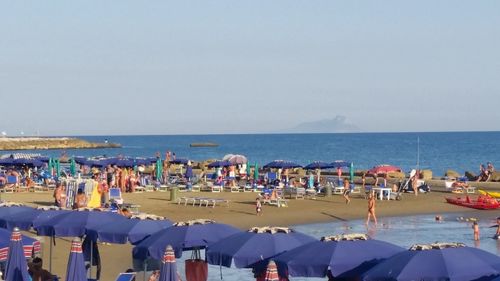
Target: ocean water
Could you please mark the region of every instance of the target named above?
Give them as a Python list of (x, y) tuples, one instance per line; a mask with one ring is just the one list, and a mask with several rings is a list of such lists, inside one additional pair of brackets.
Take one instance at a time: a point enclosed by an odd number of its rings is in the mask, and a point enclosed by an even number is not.
[[(347, 233), (365, 233), (375, 239), (386, 241), (400, 246), (406, 249), (412, 245), (418, 243), (451, 242), (461, 242), (471, 247), (477, 247), (486, 251), (499, 255), (500, 253), (500, 240), (491, 239), (495, 233), (496, 228), (489, 228), (493, 225), (497, 225), (495, 219), (498, 214), (497, 212), (483, 212), (479, 222), (481, 239), (478, 243), (473, 240), (473, 234), (470, 222), (465, 221), (466, 218), (459, 214), (449, 214), (443, 216), (444, 221), (440, 222), (436, 222), (434, 216), (430, 215), (426, 215), (402, 217), (392, 217), (380, 218), (378, 227), (371, 226), (367, 228), (363, 221), (359, 220), (292, 226), (295, 230), (312, 236), (318, 238), (325, 236)], [(221, 273), (224, 280), (252, 280), (253, 276), (250, 269), (222, 268), (215, 266), (209, 265), (209, 280), (221, 280)], [(190, 257), (190, 252), (185, 252), (177, 264), (179, 273), (184, 274), (184, 260)], [(289, 279), (298, 281), (317, 280), (326, 280), (323, 278), (306, 278), (292, 277)]]
[[(85, 136), (81, 138), (102, 143), (105, 139), (122, 144), (123, 148), (113, 149), (66, 150), (67, 155), (82, 156), (106, 155), (111, 156), (121, 155), (130, 156), (154, 156), (156, 152), (160, 152), (163, 156), (167, 150), (175, 152), (178, 157), (185, 157), (195, 160), (202, 160), (216, 158), (220, 158), (229, 153), (246, 155), (251, 163), (258, 163), (262, 165), (277, 159), (291, 160), (303, 165), (315, 160), (330, 161), (342, 159), (354, 162), (356, 169), (368, 169), (375, 165), (384, 163), (397, 165), (408, 171), (416, 166), (418, 150), (420, 168), (433, 170), (435, 175), (442, 176), (447, 169), (454, 169), (461, 173), (465, 171), (473, 171), (477, 173), (480, 164), (489, 161), (500, 166), (500, 132), (447, 132), (445, 133), (364, 133), (342, 134), (259, 134), (237, 135), (178, 135), (156, 136)], [(188, 145), (194, 142), (213, 142), (218, 143), (220, 147), (192, 148)], [(35, 151), (52, 156), (61, 156), (62, 150), (50, 150), (48, 151)]]

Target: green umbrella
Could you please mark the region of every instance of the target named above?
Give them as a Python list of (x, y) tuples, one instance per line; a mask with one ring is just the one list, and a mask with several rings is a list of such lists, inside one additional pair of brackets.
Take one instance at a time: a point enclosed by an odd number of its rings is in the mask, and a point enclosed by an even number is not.
[(156, 165), (156, 176), (157, 180), (160, 180), (162, 176), (162, 162), (160, 158), (158, 160), (157, 158)]
[(352, 183), (354, 180), (354, 167), (353, 162), (351, 162), (350, 167), (350, 182)]
[(251, 166), (249, 162), (246, 167), (246, 173), (247, 177), (250, 177), (251, 175)]
[(74, 158), (71, 158), (70, 163), (70, 172), (73, 177), (76, 175), (76, 164)]
[(48, 170), (51, 176), (52, 176), (53, 163), (53, 159), (51, 158), (49, 158), (48, 166)]
[(259, 178), (258, 164), (256, 163), (255, 162), (254, 173), (254, 180), (258, 180)]
[(60, 161), (61, 160), (57, 159), (55, 161), (56, 175), (59, 179), (60, 176)]

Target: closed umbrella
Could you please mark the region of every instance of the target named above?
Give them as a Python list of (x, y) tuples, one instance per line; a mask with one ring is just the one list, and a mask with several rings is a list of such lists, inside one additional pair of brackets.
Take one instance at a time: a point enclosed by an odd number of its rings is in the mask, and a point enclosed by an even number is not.
[(168, 245), (166, 248), (165, 252), (162, 259), (162, 263), (160, 269), (160, 273), (159, 280), (157, 281), (177, 281), (179, 280), (177, 276), (177, 268), (176, 264), (175, 255), (172, 246)]
[(350, 182), (353, 183), (354, 181), (354, 165), (351, 161), (349, 172), (350, 170)]
[(74, 158), (71, 158), (70, 163), (70, 172), (73, 177), (76, 176), (76, 163)]
[(279, 277), (277, 268), (276, 263), (272, 260), (270, 260), (266, 270), (265, 279), (265, 281), (279, 281)]
[(256, 182), (259, 178), (259, 168), (257, 163), (255, 163), (254, 172), (253, 177)]
[(8, 256), (5, 269), (5, 281), (26, 281), (31, 280), (28, 271), (27, 264), (22, 243), (22, 236), (18, 228), (13, 230), (11, 237)]
[(500, 275), (500, 257), (477, 248), (467, 247), (463, 244), (459, 243), (436, 243), (427, 245), (414, 245), (408, 251), (404, 251), (389, 258), (374, 267), (364, 274), (363, 280), (367, 281), (378, 280), (376, 281), (393, 280), (448, 280), (452, 281), (459, 280), (474, 280), (487, 277), (492, 278)]
[(334, 236), (324, 237), (319, 241), (315, 241), (296, 248), (282, 254), (274, 258), (280, 268), (286, 268), (288, 273), (292, 276), (297, 277), (326, 277), (329, 270), (331, 275), (335, 277), (356, 279), (362, 273), (381, 261), (405, 250), (398, 246), (382, 241), (371, 239), (366, 235), (362, 234), (347, 234)]
[(402, 171), (401, 168), (400, 168), (396, 166), (385, 164), (381, 164), (383, 165), (379, 165), (375, 166), (368, 171), (369, 174), (380, 174), (392, 172), (400, 172)]
[(74, 238), (71, 245), (71, 248), (67, 266), (66, 281), (87, 281), (87, 273), (85, 267), (85, 263), (82, 248), (81, 238)]
[[(39, 241), (33, 238), (23, 235), (21, 237), (23, 248), (25, 258), (29, 258), (33, 256), (33, 254), (37, 254), (41, 251), (41, 246)], [(0, 262), (4, 262), (7, 260), (8, 256), (11, 237), (12, 234), (11, 231), (4, 229), (0, 229)]]
[(157, 159), (156, 164), (156, 169), (155, 167), (156, 175), (156, 180), (160, 181), (162, 178), (162, 174), (163, 174), (162, 170), (162, 166), (161, 159)]

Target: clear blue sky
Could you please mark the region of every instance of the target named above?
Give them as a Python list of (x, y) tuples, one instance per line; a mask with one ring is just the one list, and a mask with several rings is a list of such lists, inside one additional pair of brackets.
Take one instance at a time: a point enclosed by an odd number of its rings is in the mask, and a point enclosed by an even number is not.
[(301, 122), (332, 118), (342, 114), (364, 131), (500, 130), (500, 1), (488, 1), (351, 1), (130, 1), (3, 1), (0, 5), (0, 130), (14, 136), (23, 130), (27, 135), (37, 131), (44, 135), (102, 134), (156, 134), (266, 132), (292, 127)]

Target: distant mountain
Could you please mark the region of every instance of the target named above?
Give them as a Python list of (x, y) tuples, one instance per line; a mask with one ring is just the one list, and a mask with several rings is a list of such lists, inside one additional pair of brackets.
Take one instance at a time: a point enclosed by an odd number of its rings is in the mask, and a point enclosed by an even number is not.
[(332, 119), (326, 119), (315, 121), (302, 123), (292, 128), (285, 130), (286, 132), (291, 133), (339, 133), (354, 132), (358, 132), (361, 130), (356, 125), (348, 122), (346, 117), (338, 115)]

